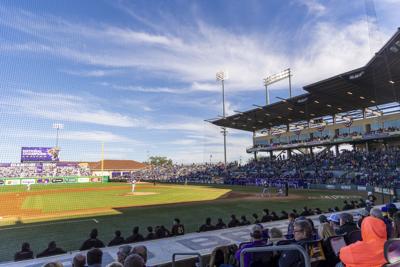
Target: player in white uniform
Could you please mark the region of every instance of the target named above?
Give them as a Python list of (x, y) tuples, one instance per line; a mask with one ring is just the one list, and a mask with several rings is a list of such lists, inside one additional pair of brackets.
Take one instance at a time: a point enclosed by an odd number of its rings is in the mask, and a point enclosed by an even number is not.
[(267, 181), (265, 180), (264, 179), (263, 186), (262, 197), (266, 197), (264, 196), (270, 197), (269, 186)]
[(135, 189), (135, 186), (137, 182), (134, 178), (131, 183), (132, 185), (132, 191), (130, 192), (134, 193)]
[(31, 184), (29, 183), (27, 183), (27, 191), (30, 191), (31, 187)]

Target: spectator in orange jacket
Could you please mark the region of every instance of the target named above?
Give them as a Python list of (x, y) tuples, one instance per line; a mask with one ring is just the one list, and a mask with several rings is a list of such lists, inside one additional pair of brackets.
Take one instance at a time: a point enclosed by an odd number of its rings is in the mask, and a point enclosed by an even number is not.
[(362, 222), (361, 231), (362, 236), (362, 240), (345, 247), (340, 250), (340, 259), (346, 267), (380, 267), (387, 262), (384, 257), (384, 243), (386, 242), (387, 238), (386, 226), (383, 220), (369, 216), (365, 218)]

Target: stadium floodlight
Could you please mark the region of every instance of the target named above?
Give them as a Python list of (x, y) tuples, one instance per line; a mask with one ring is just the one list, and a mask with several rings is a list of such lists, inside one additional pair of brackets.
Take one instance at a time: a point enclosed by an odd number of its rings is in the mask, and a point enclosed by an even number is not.
[(52, 128), (57, 130), (56, 135), (56, 147), (58, 147), (59, 134), (59, 130), (62, 129), (64, 129), (64, 124), (60, 123), (53, 123)]
[(279, 73), (271, 75), (264, 79), (263, 78), (265, 88), (266, 90), (266, 104), (268, 105), (270, 104), (270, 100), (269, 95), (268, 86), (275, 83), (285, 79), (288, 78), (289, 78), (289, 98), (293, 97), (292, 96), (291, 89), (291, 72), (290, 68), (287, 69)]
[[(226, 71), (218, 71), (216, 74), (216, 79), (217, 81), (221, 81), (222, 91), (222, 93), (223, 117), (225, 120), (226, 115), (225, 110), (225, 100), (224, 85), (224, 81), (228, 79), (228, 72)], [(226, 128), (224, 127), (222, 127), (222, 132), (224, 139), (224, 167), (226, 171), (227, 165), (226, 146)]]

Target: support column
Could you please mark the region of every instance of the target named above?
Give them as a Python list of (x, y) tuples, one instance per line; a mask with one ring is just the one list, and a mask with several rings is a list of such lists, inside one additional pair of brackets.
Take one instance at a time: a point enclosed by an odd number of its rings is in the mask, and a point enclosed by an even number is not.
[(273, 158), (273, 151), (269, 151), (270, 157), (271, 162)]
[(314, 158), (313, 147), (311, 147), (309, 148), (311, 157)]
[(291, 149), (287, 149), (288, 159), (290, 159), (292, 155), (291, 154), (292, 150), (291, 152)]
[(369, 145), (367, 141), (365, 144), (366, 153), (367, 152), (369, 152)]
[(255, 151), (254, 154), (254, 159), (256, 163), (257, 161), (257, 151)]
[(337, 143), (335, 146), (335, 156), (338, 156), (339, 154), (339, 146)]

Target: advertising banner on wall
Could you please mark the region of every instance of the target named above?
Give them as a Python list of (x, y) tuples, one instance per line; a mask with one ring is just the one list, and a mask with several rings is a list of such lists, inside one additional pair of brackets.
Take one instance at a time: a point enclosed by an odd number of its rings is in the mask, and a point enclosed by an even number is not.
[(21, 184), (25, 185), (30, 184), (35, 184), (36, 180), (35, 182), (35, 179), (21, 179)]
[(59, 161), (59, 148), (55, 147), (22, 147), (21, 150), (21, 162), (55, 162)]

